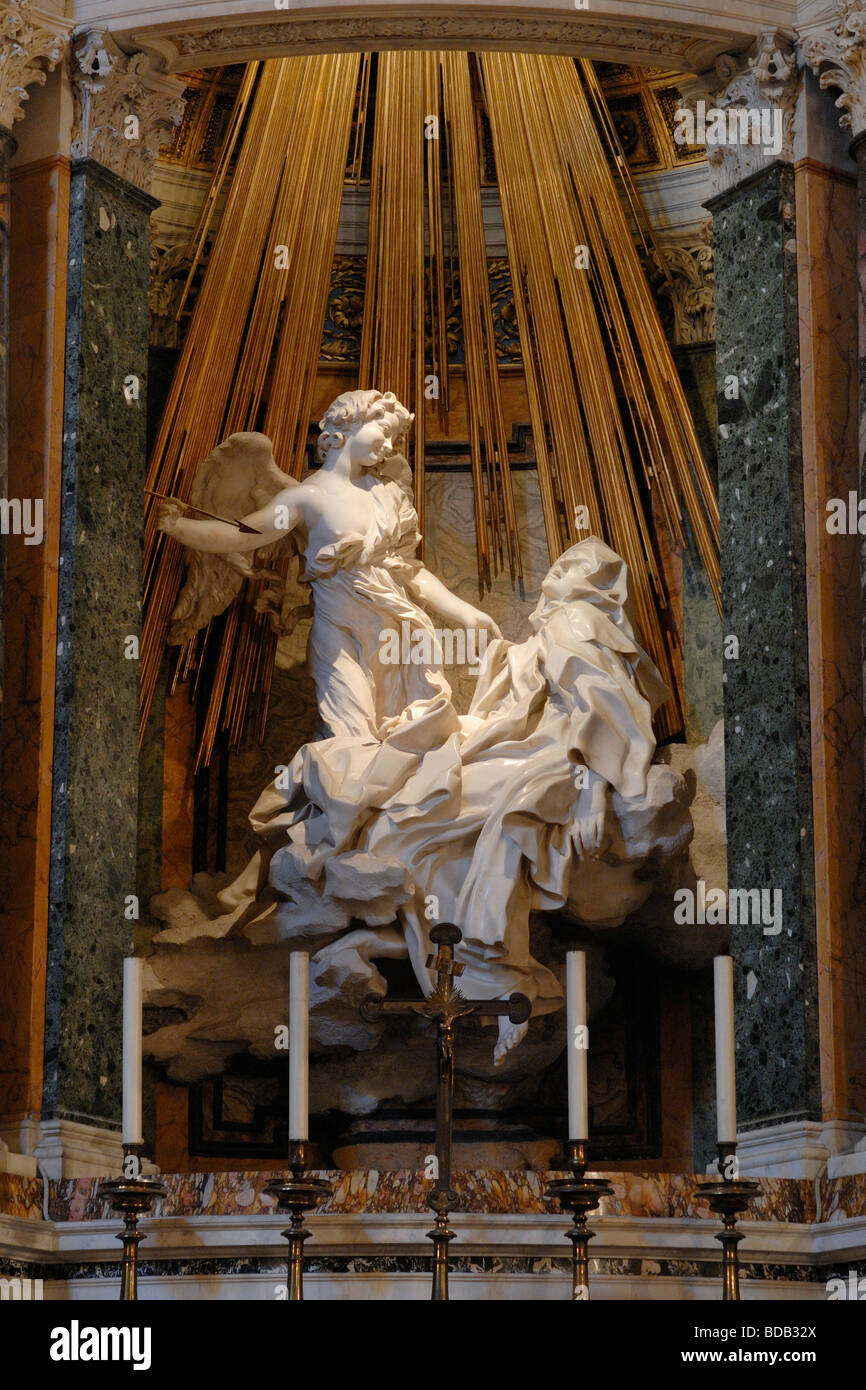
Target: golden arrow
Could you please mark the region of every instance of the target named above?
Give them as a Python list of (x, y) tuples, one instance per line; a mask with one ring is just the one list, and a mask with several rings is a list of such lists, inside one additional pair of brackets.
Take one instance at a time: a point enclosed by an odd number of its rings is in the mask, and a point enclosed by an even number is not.
[(260, 531), (241, 521), (226, 518), (178, 498), (145, 488), (145, 493), (164, 501), (173, 502), (207, 517), (235, 527), (243, 533), (262, 535)]

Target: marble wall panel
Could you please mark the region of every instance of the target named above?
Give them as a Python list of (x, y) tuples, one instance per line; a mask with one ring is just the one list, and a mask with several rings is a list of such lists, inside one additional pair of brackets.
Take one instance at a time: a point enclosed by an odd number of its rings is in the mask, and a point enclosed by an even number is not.
[(38, 1178), (30, 1178), (13, 1174), (0, 1173), (0, 1214), (33, 1221), (41, 1221), (43, 1217), (43, 1187), (42, 1180)]
[[(274, 1209), (274, 1200), (264, 1189), (280, 1172), (229, 1171), (191, 1174), (167, 1174), (161, 1178), (168, 1194), (153, 1207), (155, 1216), (254, 1215)], [(862, 1177), (824, 1181), (817, 1206), (815, 1184), (804, 1179), (758, 1178), (759, 1192), (741, 1221), (778, 1221), (797, 1225), (839, 1220), (858, 1213), (853, 1209), (866, 1198), (866, 1179)], [(600, 1216), (645, 1218), (695, 1218), (717, 1221), (697, 1189), (701, 1180), (691, 1173), (670, 1172), (645, 1174), (604, 1169), (604, 1176), (612, 1183), (612, 1194), (601, 1201)], [(322, 1170), (334, 1189), (317, 1210), (323, 1214), (425, 1213), (431, 1184), (418, 1169), (384, 1172), (368, 1169), (342, 1170)], [(540, 1215), (557, 1210), (543, 1195), (547, 1182), (558, 1174), (543, 1171), (456, 1169), (452, 1181), (463, 1213)], [(85, 1221), (109, 1218), (109, 1205), (98, 1195), (98, 1179), (82, 1178), (51, 1182), (48, 1211), (52, 1221)]]
[[(538, 600), (541, 583), (550, 565), (536, 470), (513, 470), (512, 481), (524, 572), (523, 583), (512, 579), (507, 566), (492, 576), (491, 588), (482, 594), (479, 589), (476, 554), (472, 480), (470, 471), (450, 467), (444, 459), (440, 468), (427, 473), (427, 514), (424, 562), (455, 594), (490, 613), (508, 639), (520, 642), (530, 635), (528, 619)], [(463, 713), (471, 701), (475, 681), (470, 668), (448, 667), (445, 672), (454, 690), (456, 707)]]
[(866, 1105), (866, 909), (858, 877), (863, 859), (866, 812), (862, 755), (864, 724), (861, 679), (859, 537), (827, 533), (827, 502), (857, 490), (857, 276), (851, 249), (856, 240), (856, 181), (810, 159), (796, 164), (797, 241), (809, 665), (812, 718), (811, 734), (822, 1110), (825, 1118), (860, 1120)]
[(38, 1111), (41, 1103), (43, 1031), (50, 854), (50, 823), (60, 511), (69, 164), (59, 157), (15, 168), (12, 175), (11, 272), (9, 359), (9, 496), (42, 501), (42, 544), (27, 544), (23, 536), (8, 537), (6, 605), (6, 668), (2, 728), (3, 797), (0, 801), (0, 905), (4, 968), (0, 980), (0, 1115), (10, 1118)]
[[(10, 161), (17, 145), (10, 132), (0, 126), (0, 497), (4, 498), (10, 495), (8, 491), (8, 365), (7, 347), (9, 334), (9, 275), (11, 210), (10, 187)], [(4, 604), (6, 536), (0, 531), (0, 714), (2, 714), (2, 700), (5, 632), (4, 625)]]

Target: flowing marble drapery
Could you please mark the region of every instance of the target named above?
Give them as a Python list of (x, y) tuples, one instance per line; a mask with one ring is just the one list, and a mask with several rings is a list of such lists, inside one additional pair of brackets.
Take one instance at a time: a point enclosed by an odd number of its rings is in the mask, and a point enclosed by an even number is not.
[(416, 976), (425, 992), (430, 988), (428, 927), (437, 919), (461, 925), (462, 987), (482, 997), (501, 997), (518, 989), (530, 995), (536, 1015), (560, 1007), (560, 982), (530, 952), (530, 913), (580, 904), (580, 875), (587, 874), (586, 919), (609, 920), (619, 874), (682, 854), (692, 833), (685, 787), (670, 769), (653, 765), (652, 716), (667, 691), (631, 628), (627, 570), (623, 561), (595, 537), (570, 548), (549, 572), (525, 642), (495, 639), (487, 649), (469, 713), (459, 716), (439, 663), (382, 665), (382, 634), (405, 620), (423, 632), (433, 626), (412, 595), (413, 510), (395, 482), (375, 480), (368, 487), (376, 499), (376, 525), (305, 560), (315, 599), (310, 661), (330, 736), (305, 745), (263, 793), (249, 818), (263, 845), (243, 873), (204, 910), (178, 891), (162, 895), (153, 906), (170, 924), (156, 940), (167, 945), (204, 937), (242, 936), (257, 946), (290, 939), (317, 952), (362, 922), (383, 934), (383, 955), (393, 955), (393, 922), (399, 921)]

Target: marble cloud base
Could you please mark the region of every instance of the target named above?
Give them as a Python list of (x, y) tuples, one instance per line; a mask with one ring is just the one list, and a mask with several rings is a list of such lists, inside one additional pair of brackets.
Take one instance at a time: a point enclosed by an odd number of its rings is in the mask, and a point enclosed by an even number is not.
[[(283, 1224), (264, 1188), (273, 1174), (257, 1172), (164, 1175), (167, 1195), (143, 1227), (141, 1299), (262, 1300), (280, 1298), (285, 1283), (285, 1243), (279, 1234)], [(310, 1299), (428, 1299), (430, 1282), (426, 1184), (419, 1173), (355, 1170), (327, 1173), (335, 1192), (310, 1219), (306, 1295)], [(686, 1174), (606, 1173), (615, 1190), (594, 1220), (593, 1298), (602, 1299), (712, 1300), (720, 1297), (717, 1221), (692, 1192), (698, 1179)], [(524, 1171), (459, 1171), (454, 1181), (462, 1203), (454, 1218), (453, 1299), (555, 1300), (568, 1298), (570, 1276), (564, 1234), (568, 1219), (545, 1202), (542, 1190), (552, 1174)], [(754, 1300), (826, 1299), (828, 1279), (866, 1270), (866, 1178), (859, 1176), (832, 1180), (760, 1179), (760, 1193), (743, 1225), (742, 1298)], [(42, 1279), (41, 1296), (55, 1300), (117, 1299), (119, 1286), (117, 1222), (99, 1197), (97, 1178), (51, 1181), (0, 1174), (0, 1278)]]

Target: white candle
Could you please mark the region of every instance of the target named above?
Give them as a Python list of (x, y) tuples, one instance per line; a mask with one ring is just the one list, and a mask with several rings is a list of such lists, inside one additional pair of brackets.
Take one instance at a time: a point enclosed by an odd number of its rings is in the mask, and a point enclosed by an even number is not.
[(143, 1144), (142, 1117), (142, 1001), (143, 957), (130, 956), (125, 958), (123, 964), (123, 1091), (122, 1136), (123, 1144)]
[(568, 1054), (569, 1139), (586, 1141), (589, 1137), (588, 1108), (587, 1061), (588, 1042), (586, 978), (586, 956), (584, 951), (568, 951), (566, 963)]
[(719, 1143), (735, 1143), (737, 1138), (734, 1027), (733, 962), (731, 955), (722, 955), (714, 958), (715, 1047), (716, 1065), (717, 1138)]
[(289, 1062), (290, 1066), (289, 1085), (289, 1139), (297, 1141), (308, 1139), (309, 1080), (308, 1071), (309, 1031), (309, 954), (304, 951), (293, 951), (290, 955), (290, 977)]

